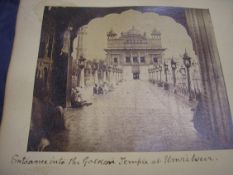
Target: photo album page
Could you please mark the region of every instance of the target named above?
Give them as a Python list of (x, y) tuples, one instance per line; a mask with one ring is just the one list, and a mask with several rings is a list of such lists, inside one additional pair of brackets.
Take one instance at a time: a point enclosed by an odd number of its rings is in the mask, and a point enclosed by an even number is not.
[(4, 175), (13, 174), (23, 175), (68, 174), (106, 174), (111, 175), (128, 174), (195, 175), (233, 175), (233, 169), (233, 91), (232, 70), (233, 61), (232, 56), (233, 34), (233, 2), (227, 0), (219, 1), (215, 0), (179, 1), (166, 0), (150, 1), (112, 1), (102, 0), (97, 2), (93, 0), (87, 1), (76, 0), (58, 1), (32, 1), (22, 0), (19, 7), (13, 51), (7, 81), (4, 110), (0, 133), (0, 174)]

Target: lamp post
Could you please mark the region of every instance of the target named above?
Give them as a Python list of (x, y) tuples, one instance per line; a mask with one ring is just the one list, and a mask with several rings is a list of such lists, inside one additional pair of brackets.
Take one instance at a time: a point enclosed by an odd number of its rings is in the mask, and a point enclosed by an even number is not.
[(158, 65), (155, 66), (156, 76), (156, 82), (158, 82), (158, 74), (159, 70)]
[(167, 82), (167, 75), (168, 67), (168, 63), (167, 65), (164, 61), (164, 68), (165, 78), (164, 89), (167, 90), (169, 89), (169, 86)]
[(94, 61), (92, 65), (92, 69), (93, 73), (92, 71), (94, 79), (94, 84), (98, 83), (96, 81), (98, 80), (97, 73), (98, 65), (96, 61)]
[(119, 72), (117, 67), (116, 66), (115, 72), (116, 80), (117, 85), (118, 83), (118, 76)]
[(153, 68), (150, 68), (150, 80), (152, 84), (153, 82)]
[(111, 80), (110, 75), (111, 77), (111, 68), (110, 64), (107, 68), (108, 76), (107, 77), (109, 83)]
[(113, 81), (115, 86), (117, 83), (116, 79), (117, 77), (117, 73), (116, 75), (117, 71), (116, 65), (113, 65)]
[(116, 78), (116, 82), (118, 86), (118, 77), (119, 71), (118, 67), (116, 67), (115, 71), (116, 75), (115, 73)]
[(85, 61), (86, 59), (82, 56), (81, 55), (78, 61), (78, 65), (80, 69), (83, 69), (85, 65)]
[(181, 68), (180, 67), (179, 72), (181, 76), (181, 92), (184, 96), (185, 92), (184, 94), (185, 85), (186, 83), (185, 82), (186, 76), (187, 78), (186, 74), (186, 70), (182, 65)]
[(122, 82), (124, 78), (123, 73), (123, 69), (121, 69), (121, 80)]
[(160, 79), (158, 85), (160, 87), (162, 87), (162, 81), (161, 77), (162, 67), (160, 64), (158, 67), (158, 69), (160, 73)]
[(191, 91), (191, 87), (190, 74), (190, 70), (189, 70), (191, 66), (191, 57), (189, 57), (186, 51), (186, 48), (185, 51), (183, 58), (183, 62), (187, 70), (187, 82), (188, 86), (189, 100), (190, 102), (192, 100)]
[(150, 68), (148, 69), (149, 81), (151, 81)]
[[(174, 89), (176, 86), (176, 77), (175, 73), (176, 69), (177, 68), (176, 63), (173, 59), (172, 57), (171, 61), (171, 65), (173, 77), (173, 83)], [(174, 93), (176, 93), (176, 88), (174, 91)]]
[(106, 77), (107, 71), (107, 66), (104, 62), (102, 66), (103, 78), (103, 82), (106, 82), (107, 76)]
[(152, 68), (152, 82), (154, 85), (155, 81), (155, 68)]

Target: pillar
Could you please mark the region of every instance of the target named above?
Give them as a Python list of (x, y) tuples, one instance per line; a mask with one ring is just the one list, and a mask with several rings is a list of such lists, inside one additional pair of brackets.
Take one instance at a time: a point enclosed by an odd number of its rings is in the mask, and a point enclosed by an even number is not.
[[(202, 110), (204, 111), (204, 115), (202, 119), (207, 119), (206, 124), (201, 127), (207, 127), (210, 131), (209, 136), (210, 136), (219, 143), (223, 144), (227, 144), (232, 142), (232, 122), (228, 100), (223, 75), (221, 68), (220, 60), (215, 39), (214, 32), (209, 12), (208, 10), (194, 9), (186, 9), (185, 12), (187, 24), (188, 32), (192, 40), (195, 52), (199, 59), (200, 66), (201, 76), (203, 87), (203, 91), (201, 100), (202, 106)], [(201, 121), (196, 125), (201, 124)], [(195, 117), (200, 117), (199, 115)]]
[(85, 87), (85, 80), (84, 69), (85, 68), (81, 69), (80, 76), (80, 81), (79, 86), (83, 88)]

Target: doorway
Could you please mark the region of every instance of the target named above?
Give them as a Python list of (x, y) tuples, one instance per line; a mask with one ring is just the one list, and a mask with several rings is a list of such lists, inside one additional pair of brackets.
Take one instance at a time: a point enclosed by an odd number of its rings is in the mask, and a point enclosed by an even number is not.
[(139, 75), (140, 73), (139, 72), (135, 72), (134, 74), (133, 72), (133, 78), (134, 80), (138, 80), (139, 79)]

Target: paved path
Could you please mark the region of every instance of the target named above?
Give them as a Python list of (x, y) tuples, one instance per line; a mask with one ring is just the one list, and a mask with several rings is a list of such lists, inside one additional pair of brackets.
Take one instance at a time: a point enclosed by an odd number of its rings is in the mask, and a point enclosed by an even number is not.
[(109, 152), (125, 152), (138, 151), (136, 152), (163, 151), (196, 150), (208, 149), (209, 145), (205, 140), (201, 139), (194, 128), (192, 120), (193, 114), (189, 106), (180, 101), (172, 94), (146, 81), (136, 80), (131, 80), (133, 81), (124, 82), (117, 86), (114, 90), (105, 95), (93, 96), (91, 100), (93, 103), (92, 105), (81, 109), (68, 109), (66, 112), (66, 121), (67, 131), (59, 134), (54, 137), (53, 143), (58, 150), (65, 151), (84, 151), (89, 152), (96, 151), (100, 152), (104, 151)]

